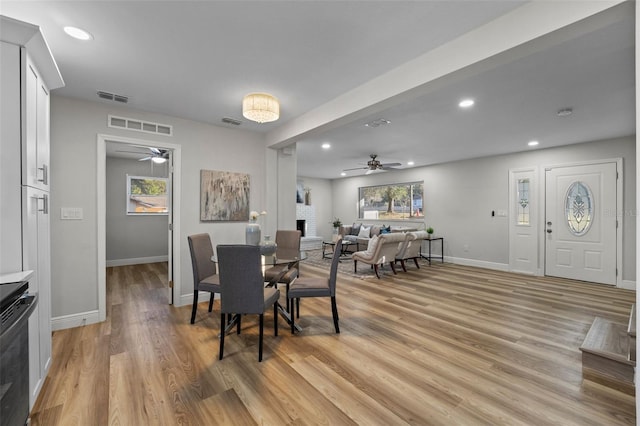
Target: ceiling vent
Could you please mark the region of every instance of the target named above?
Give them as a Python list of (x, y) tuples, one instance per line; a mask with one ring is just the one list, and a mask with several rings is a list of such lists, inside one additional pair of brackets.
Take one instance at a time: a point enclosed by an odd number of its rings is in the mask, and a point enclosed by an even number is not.
[(224, 123), (233, 125), (238, 126), (241, 124), (241, 121), (239, 120), (227, 117), (223, 117), (221, 121)]
[(163, 124), (156, 123), (134, 119), (109, 115), (108, 116), (108, 125), (109, 127), (149, 133), (167, 136), (172, 136), (172, 126)]
[(128, 103), (128, 97), (126, 96), (114, 94), (107, 92), (102, 91), (98, 91), (97, 93), (98, 97), (102, 99), (114, 101), (122, 103)]

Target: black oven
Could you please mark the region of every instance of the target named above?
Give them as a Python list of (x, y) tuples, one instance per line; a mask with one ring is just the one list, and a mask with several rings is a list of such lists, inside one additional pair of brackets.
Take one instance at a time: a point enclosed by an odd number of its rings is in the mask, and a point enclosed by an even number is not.
[(28, 282), (0, 284), (0, 426), (23, 426), (27, 421), (29, 414), (29, 347), (28, 324), (29, 316), (37, 304), (37, 295), (27, 293)]

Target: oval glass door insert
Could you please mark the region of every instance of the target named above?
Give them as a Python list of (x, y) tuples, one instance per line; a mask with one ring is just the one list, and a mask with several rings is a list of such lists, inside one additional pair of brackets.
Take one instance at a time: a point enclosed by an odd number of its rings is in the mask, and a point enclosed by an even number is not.
[(592, 192), (586, 183), (578, 181), (571, 184), (567, 191), (565, 209), (569, 231), (576, 236), (584, 236), (589, 230), (592, 223), (594, 211)]

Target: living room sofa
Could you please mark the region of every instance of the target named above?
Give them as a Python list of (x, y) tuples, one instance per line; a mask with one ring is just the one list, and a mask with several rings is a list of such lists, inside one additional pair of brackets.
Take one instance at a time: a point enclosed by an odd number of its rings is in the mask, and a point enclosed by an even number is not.
[[(410, 232), (418, 230), (414, 227), (406, 226), (388, 226), (373, 224), (354, 223), (353, 225), (344, 225), (339, 228), (339, 234), (343, 236), (343, 241), (349, 241), (352, 243), (356, 243), (356, 251), (366, 250), (368, 246), (370, 238), (375, 235), (379, 236), (380, 234), (391, 233)], [(369, 230), (363, 232), (363, 228), (368, 229)]]

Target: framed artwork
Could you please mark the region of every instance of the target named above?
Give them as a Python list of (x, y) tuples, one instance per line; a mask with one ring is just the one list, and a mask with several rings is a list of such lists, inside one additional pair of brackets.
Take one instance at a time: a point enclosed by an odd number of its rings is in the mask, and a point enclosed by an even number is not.
[(249, 220), (250, 185), (250, 178), (249, 174), (220, 171), (201, 170), (200, 221), (245, 221)]

